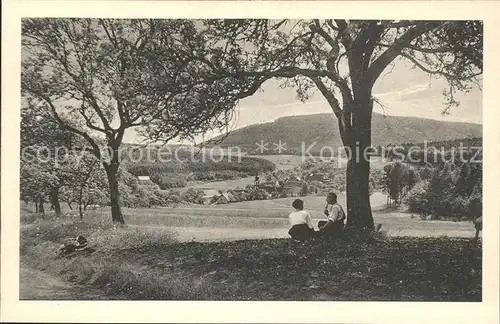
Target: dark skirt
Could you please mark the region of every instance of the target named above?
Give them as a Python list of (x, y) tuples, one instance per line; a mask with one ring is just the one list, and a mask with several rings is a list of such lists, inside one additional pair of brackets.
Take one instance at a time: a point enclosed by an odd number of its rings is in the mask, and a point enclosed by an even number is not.
[[(319, 221), (318, 224), (318, 228), (320, 228), (319, 233), (326, 235), (339, 236), (342, 232), (344, 227), (344, 223), (342, 220), (338, 220), (334, 222), (328, 221)], [(326, 225), (328, 226), (324, 227), (322, 227)]]
[(314, 230), (310, 228), (309, 228), (307, 224), (297, 224), (299, 225), (294, 225), (289, 231), (288, 233), (292, 238), (300, 241), (304, 241), (309, 239), (310, 238), (314, 235)]

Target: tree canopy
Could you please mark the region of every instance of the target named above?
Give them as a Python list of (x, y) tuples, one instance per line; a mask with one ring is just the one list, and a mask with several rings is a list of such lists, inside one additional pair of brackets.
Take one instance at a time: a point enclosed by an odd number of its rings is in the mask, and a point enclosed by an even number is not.
[[(306, 100), (313, 87), (322, 94), (338, 119), (340, 134), (349, 157), (346, 180), (347, 192), (348, 225), (373, 228), (369, 196), (369, 160), (352, 155), (354, 149), (363, 151), (371, 146), (371, 119), (373, 108), (372, 88), (383, 72), (397, 59), (406, 60), (424, 72), (445, 78), (449, 86), (445, 93), (445, 111), (459, 103), (453, 98), (456, 91), (467, 91), (482, 73), (483, 30), (481, 21), (357, 20), (330, 19), (318, 20), (203, 20), (113, 19), (24, 19), (22, 25), (22, 91), (27, 101), (48, 107), (57, 122), (65, 129), (81, 136), (88, 142), (97, 158), (101, 158), (100, 140), (116, 153), (127, 129), (136, 127), (151, 140), (194, 137), (211, 129), (224, 129), (230, 121), (238, 100), (254, 94), (269, 78), (282, 78), (284, 86), (295, 86), (299, 99)], [(102, 161), (108, 175), (113, 219), (123, 221), (119, 206), (119, 192), (116, 177), (119, 164), (117, 154), (109, 161)]]
[(285, 78), (284, 86), (295, 86), (299, 99), (306, 100), (311, 88), (316, 88), (324, 97), (338, 119), (340, 134), (350, 160), (347, 167), (347, 193), (348, 225), (373, 228), (373, 221), (369, 200), (369, 160), (353, 153), (356, 149), (362, 153), (371, 146), (371, 119), (373, 108), (373, 86), (387, 67), (397, 59), (407, 60), (417, 68), (429, 74), (446, 78), (449, 87), (444, 93), (446, 99), (444, 112), (458, 103), (453, 96), (458, 91), (468, 91), (471, 82), (479, 83), (478, 77), (482, 74), (483, 32), (481, 21), (355, 20), (332, 19), (318, 20), (209, 20), (205, 22), (214, 55), (210, 58), (197, 56), (196, 60), (212, 71), (212, 81), (236, 76), (249, 78), (258, 86), (271, 78)]
[[(207, 57), (210, 50), (204, 33), (199, 32), (194, 20), (129, 19), (45, 19), (22, 19), (22, 93), (25, 101), (31, 106), (42, 105), (49, 108), (54, 118), (64, 129), (80, 136), (86, 140), (97, 158), (101, 160), (107, 172), (110, 187), (113, 220), (123, 222), (119, 206), (119, 193), (116, 177), (119, 164), (118, 153), (125, 131), (136, 126), (150, 140), (166, 142), (173, 138), (189, 138), (213, 129), (227, 127), (238, 98), (254, 85), (246, 79), (232, 77), (208, 82), (197, 82), (205, 73), (203, 66), (191, 57)], [(104, 152), (112, 153), (109, 159)]]

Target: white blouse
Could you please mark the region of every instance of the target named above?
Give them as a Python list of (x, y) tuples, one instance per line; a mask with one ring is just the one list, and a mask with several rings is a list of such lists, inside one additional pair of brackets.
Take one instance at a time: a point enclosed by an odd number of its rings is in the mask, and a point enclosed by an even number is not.
[(299, 211), (295, 211), (289, 214), (289, 219), (291, 227), (292, 226), (297, 225), (304, 224), (308, 225), (309, 228), (313, 228), (312, 220), (310, 214), (306, 211), (303, 210)]

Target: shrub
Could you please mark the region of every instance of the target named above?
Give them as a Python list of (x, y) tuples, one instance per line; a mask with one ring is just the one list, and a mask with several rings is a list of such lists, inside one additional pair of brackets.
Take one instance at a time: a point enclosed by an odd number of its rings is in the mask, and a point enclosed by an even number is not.
[(470, 219), (474, 219), (482, 216), (482, 196), (480, 195), (474, 195), (474, 194), (469, 197), (469, 202), (468, 206), (469, 216)]
[(155, 201), (157, 202), (157, 206), (162, 206), (164, 207), (179, 204), (182, 200), (179, 194), (179, 193), (167, 190), (159, 190), (155, 191)]
[(307, 183), (303, 183), (302, 188), (300, 194), (301, 196), (305, 196), (308, 195), (309, 191), (309, 185), (308, 187)]
[(427, 163), (424, 168), (423, 167), (420, 171), (420, 176), (421, 180), (427, 180), (431, 178), (434, 171), (432, 166), (428, 163)]
[(186, 186), (187, 182), (185, 176), (181, 174), (169, 173), (166, 173), (162, 174), (153, 174), (150, 179), (154, 182), (163, 190), (174, 188), (181, 188)]
[(456, 190), (448, 171), (448, 167), (445, 166), (440, 173), (435, 173), (429, 183), (429, 188), (427, 196), (427, 199), (430, 206), (430, 212), (434, 215), (438, 215), (447, 217), (452, 216), (452, 208), (455, 197)]
[(263, 200), (268, 199), (269, 195), (264, 189), (260, 188), (255, 188), (247, 190), (247, 200)]
[(408, 178), (408, 186), (410, 190), (421, 180), (420, 177), (418, 170), (412, 167), (410, 167), (408, 171), (409, 171)]
[(372, 170), (370, 177), (371, 177), (372, 181), (374, 187), (373, 188), (374, 190), (379, 189), (383, 189), (385, 186), (385, 173), (383, 170), (375, 169), (376, 170)]
[(455, 198), (452, 203), (452, 210), (453, 218), (457, 219), (461, 219), (465, 218), (469, 219), (471, 215), (469, 207), (470, 203), (469, 199), (467, 198), (462, 197), (458, 196), (460, 197), (455, 197)]
[(413, 189), (409, 192), (405, 202), (408, 204), (410, 211), (419, 213), (423, 216), (431, 215), (437, 217), (451, 218), (456, 220), (465, 219), (474, 219), (482, 214), (481, 206), (482, 200), (482, 182), (481, 175), (482, 169), (481, 165), (473, 166), (463, 164), (460, 169), (454, 169), (454, 165), (449, 162), (445, 162), (442, 167), (433, 171), (430, 180), (426, 180), (418, 182)]
[(415, 185), (408, 193), (405, 199), (405, 203), (409, 206), (409, 210), (412, 212), (417, 213), (423, 216), (429, 215), (432, 211), (427, 198), (429, 183), (428, 181), (421, 181)]
[(397, 200), (401, 197), (403, 189), (408, 185), (409, 173), (407, 165), (399, 161), (393, 162), (388, 175), (388, 190), (390, 195), (392, 199)]
[[(232, 194), (234, 198), (238, 201), (243, 201), (247, 200), (247, 193), (245, 191), (239, 190), (228, 190), (228, 192)], [(236, 188), (239, 189), (241, 188)]]
[(190, 203), (199, 204), (203, 204), (203, 199), (204, 193), (202, 190), (198, 190), (193, 188), (189, 188), (187, 191), (182, 194), (181, 198), (185, 201)]

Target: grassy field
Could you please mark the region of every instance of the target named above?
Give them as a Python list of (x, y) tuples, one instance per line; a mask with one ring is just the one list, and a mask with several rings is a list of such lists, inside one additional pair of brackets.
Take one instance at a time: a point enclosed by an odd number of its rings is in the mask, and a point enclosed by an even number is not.
[[(429, 221), (402, 211), (384, 209), (385, 197), (378, 193), (371, 196), (375, 222), (383, 225), (381, 233), (363, 235), (353, 232), (333, 242), (316, 240), (303, 245), (293, 245), (288, 238), (288, 215), (293, 198), (244, 202), (215, 206), (195, 205), (175, 208), (123, 209), (126, 225), (117, 227), (110, 223), (110, 212), (108, 208), (86, 212), (82, 222), (74, 211), (58, 217), (48, 212), (44, 218), (31, 212), (30, 206), (23, 206), (21, 213), (21, 262), (24, 275), (21, 284), (21, 299), (119, 299), (146, 300), (150, 299), (185, 300), (396, 300), (445, 301), (481, 301), (482, 255), (481, 242), (473, 242), (474, 226), (469, 222)], [(55, 251), (64, 239), (79, 235), (85, 235), (96, 252), (67, 259), (55, 259)], [(323, 218), (324, 197), (302, 197), (315, 222)], [(345, 196), (339, 195), (340, 202), (345, 205)]]
[[(271, 200), (251, 201), (219, 205), (195, 205), (173, 208), (145, 208), (137, 209), (123, 208), (126, 223), (137, 227), (154, 228), (167, 228), (176, 232), (180, 241), (213, 241), (258, 238), (280, 238), (287, 237), (288, 225), (288, 215), (292, 209), (291, 204), (294, 198), (283, 198)], [(375, 223), (382, 224), (382, 229), (390, 236), (435, 237), (439, 236), (462, 237), (474, 237), (474, 228), (471, 222), (456, 222), (423, 220), (417, 215), (412, 215), (401, 210), (385, 210), (385, 196), (379, 193), (374, 193), (371, 198), (374, 214)], [(308, 196), (302, 198), (305, 202), (305, 207), (311, 214), (314, 223), (324, 219), (323, 211), (325, 198), (316, 196)], [(110, 212), (107, 207), (102, 210), (88, 211), (86, 217), (93, 219), (110, 219)], [(30, 223), (36, 220), (40, 220), (40, 215), (26, 214), (29, 209), (22, 211), (23, 223)], [(345, 206), (345, 195), (339, 194), (339, 202)], [(74, 215), (73, 219), (77, 220), (78, 216)]]
[[(481, 301), (482, 259), (481, 244), (468, 239), (450, 238), (431, 238), (387, 237), (381, 234), (366, 234), (353, 232), (335, 241), (314, 240), (304, 245), (294, 245), (287, 239), (249, 239), (230, 242), (177, 242), (174, 234), (163, 228), (126, 226), (118, 229), (96, 216), (88, 217), (82, 222), (69, 219), (47, 220), (21, 228), (21, 262), (25, 267), (46, 273), (51, 281), (62, 285), (55, 276), (76, 285), (89, 287), (89, 291), (100, 293), (93, 299), (161, 300), (360, 300)], [(55, 251), (61, 240), (78, 234), (87, 235), (96, 253), (60, 259), (55, 258)], [(46, 292), (37, 294), (31, 291), (31, 299), (55, 299)], [(73, 294), (58, 294), (59, 299), (72, 299), (81, 297)]]
[[(180, 190), (184, 191), (190, 188), (200, 189), (205, 188), (219, 190), (225, 190), (237, 188), (244, 188), (248, 185), (254, 185), (254, 176), (231, 180), (222, 181), (206, 182), (191, 182), (185, 187)], [(287, 170), (292, 169), (302, 163), (302, 157), (295, 155), (260, 155), (256, 157), (268, 160), (276, 164), (276, 170)]]

